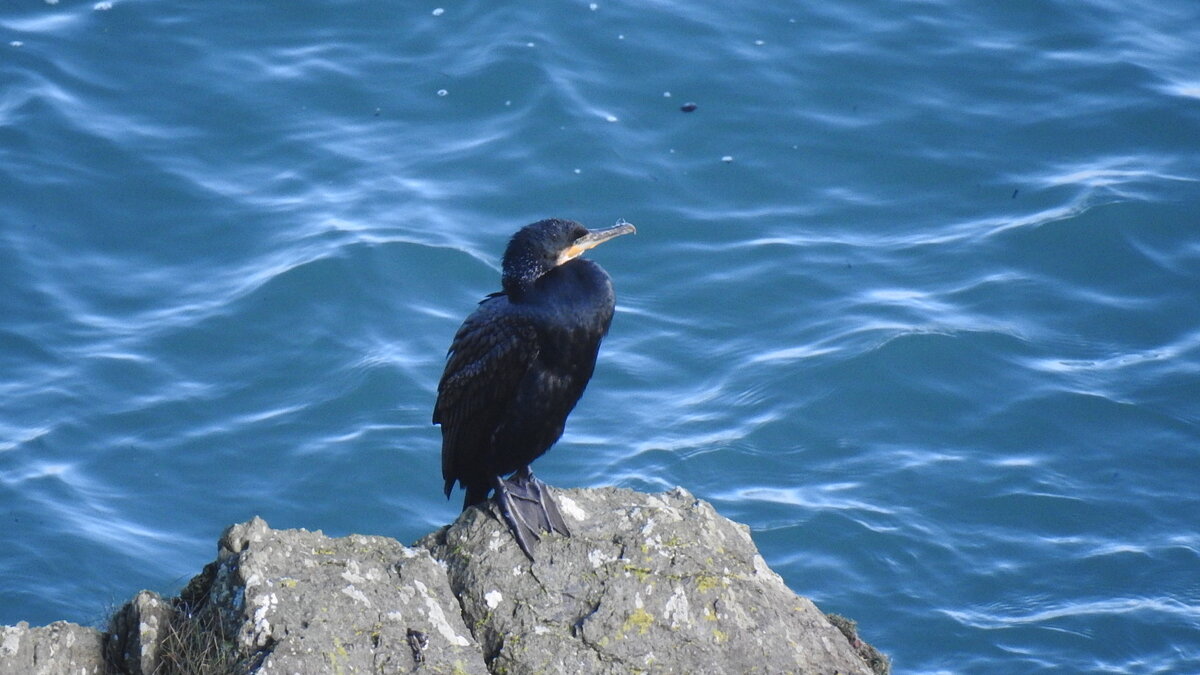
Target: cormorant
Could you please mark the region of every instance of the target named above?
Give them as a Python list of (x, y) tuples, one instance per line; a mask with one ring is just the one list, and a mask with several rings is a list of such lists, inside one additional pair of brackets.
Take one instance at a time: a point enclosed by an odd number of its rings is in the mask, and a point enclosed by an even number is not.
[(484, 502), (493, 490), (501, 513), (523, 552), (532, 560), (531, 539), (540, 539), (540, 532), (570, 534), (544, 484), (533, 476), (529, 466), (561, 437), (565, 422), (593, 373), (600, 342), (608, 330), (614, 313), (615, 298), (610, 277), (597, 263), (578, 257), (586, 250), (615, 237), (636, 231), (632, 224), (622, 222), (613, 228), (591, 231), (573, 220), (547, 219), (523, 227), (510, 239), (502, 261), (502, 290), (488, 295), (458, 329), (449, 350), (433, 414), (433, 424), (441, 424), (443, 488), (448, 499), (456, 481), (466, 490), (463, 509)]

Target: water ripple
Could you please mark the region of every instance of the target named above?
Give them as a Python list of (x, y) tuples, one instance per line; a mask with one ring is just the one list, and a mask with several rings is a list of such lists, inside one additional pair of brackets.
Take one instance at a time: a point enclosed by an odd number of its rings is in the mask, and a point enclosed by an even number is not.
[(683, 486), (749, 526), (768, 563), (824, 609), (849, 615), (906, 672), (1195, 672), (1196, 483), (1200, 437), (1200, 243), (1193, 212), (1199, 200), (1195, 3), (1172, 0), (1133, 9), (1114, 0), (995, 6), (943, 2), (756, 6), (598, 5), (409, 7), (382, 4), (279, 6), (214, 3), (29, 4), (0, 10), (0, 78), (0, 315), (0, 503), (6, 510), (0, 623), (87, 619), (143, 586), (172, 593), (207, 560), (223, 526), (260, 513), (273, 524), (416, 538), (457, 515), (439, 491), (438, 431), (429, 421), (446, 347), (461, 319), (498, 285), (498, 256), (515, 227), (552, 214), (604, 225), (624, 216), (639, 225), (639, 235), (593, 253), (615, 279), (619, 308), (592, 381), (558, 446), (538, 462), (538, 474), (557, 485)]

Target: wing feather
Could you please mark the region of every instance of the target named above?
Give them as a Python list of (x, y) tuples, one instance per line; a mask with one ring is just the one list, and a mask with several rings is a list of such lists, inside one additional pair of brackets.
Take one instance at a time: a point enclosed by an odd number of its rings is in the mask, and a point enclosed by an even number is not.
[(537, 332), (533, 325), (518, 312), (511, 311), (506, 296), (488, 298), (459, 328), (450, 348), (445, 369), (438, 388), (438, 396), (432, 420), (443, 427), (442, 470), (448, 495), (456, 479), (463, 484), (487, 481), (491, 438), (503, 415), (516, 397), (520, 384), (539, 354)]

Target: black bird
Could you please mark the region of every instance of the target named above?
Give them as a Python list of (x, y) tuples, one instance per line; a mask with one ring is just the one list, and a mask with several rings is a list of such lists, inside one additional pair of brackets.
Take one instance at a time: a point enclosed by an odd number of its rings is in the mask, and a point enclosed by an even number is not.
[(465, 489), (464, 510), (485, 501), (493, 490), (501, 513), (523, 552), (532, 560), (531, 539), (540, 539), (540, 531), (570, 534), (544, 484), (533, 476), (529, 466), (561, 437), (566, 420), (592, 376), (601, 340), (608, 330), (614, 313), (615, 298), (610, 277), (597, 263), (578, 257), (586, 250), (615, 237), (636, 231), (632, 224), (622, 223), (607, 229), (591, 231), (573, 220), (547, 219), (523, 227), (510, 240), (502, 261), (502, 291), (488, 295), (458, 329), (448, 352), (447, 363), (440, 382), (432, 421), (442, 429), (442, 471), (448, 498), (456, 481)]

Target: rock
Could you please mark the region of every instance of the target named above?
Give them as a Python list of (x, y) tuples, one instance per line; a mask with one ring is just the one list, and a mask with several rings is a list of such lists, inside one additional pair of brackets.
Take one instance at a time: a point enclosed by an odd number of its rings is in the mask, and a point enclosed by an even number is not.
[(137, 673), (152, 673), (156, 667), (160, 647), (169, 630), (174, 614), (173, 608), (156, 593), (144, 590), (114, 614), (110, 621), (108, 634), (105, 643), (106, 659), (122, 672)]
[(30, 628), (26, 621), (14, 626), (0, 627), (0, 675), (60, 675), (64, 674), (101, 675), (106, 672), (103, 652), (102, 633), (95, 629), (64, 622), (56, 622), (44, 627)]
[(834, 673), (868, 675), (872, 672), (847, 639), (810, 601), (793, 593), (759, 556), (746, 527), (719, 516), (711, 506), (679, 488), (656, 496), (611, 487), (606, 489), (554, 491), (573, 536), (547, 536), (540, 542), (534, 564), (527, 561), (495, 514), (472, 508), (453, 524), (419, 541), (446, 563), (451, 586), (493, 672), (520, 673), (549, 672), (600, 673), (656, 672), (673, 673)]
[(456, 598), (451, 593), (445, 573), (426, 550), (408, 548), (389, 538), (356, 535), (335, 539), (303, 530), (272, 530), (258, 517), (249, 522), (229, 528), (221, 539), (216, 567), (192, 581), (180, 596), (192, 614), (219, 631), (232, 645), (238, 667), (257, 668), (256, 673), (409, 673), (419, 665), (427, 673), (487, 673), (479, 649), (463, 621)]
[(108, 634), (66, 623), (31, 629), (26, 624), (0, 629), (0, 673), (105, 673), (104, 656), (111, 672), (137, 674), (187, 672), (254, 673), (628, 673), (713, 673), (788, 672), (857, 675), (888, 672), (887, 659), (860, 639), (849, 619), (833, 624), (808, 600), (795, 595), (758, 555), (746, 527), (729, 521), (682, 489), (655, 495), (608, 489), (554, 491), (573, 536), (546, 535), (530, 563), (492, 510), (472, 509), (410, 549), (388, 538), (354, 535), (337, 539), (304, 530), (273, 530), (260, 518), (228, 528), (219, 542), (217, 557), (172, 600), (144, 590), (112, 617)]
[(859, 656), (863, 659), (874, 672), (880, 674), (890, 673), (890, 659), (876, 648), (862, 640), (857, 633), (857, 623), (849, 618), (835, 614), (827, 614), (827, 619), (840, 630)]

